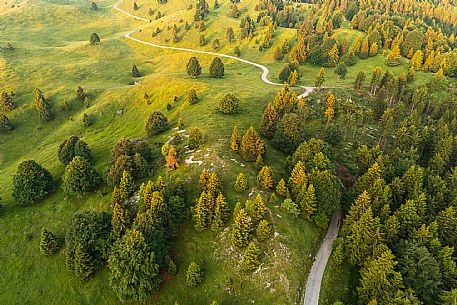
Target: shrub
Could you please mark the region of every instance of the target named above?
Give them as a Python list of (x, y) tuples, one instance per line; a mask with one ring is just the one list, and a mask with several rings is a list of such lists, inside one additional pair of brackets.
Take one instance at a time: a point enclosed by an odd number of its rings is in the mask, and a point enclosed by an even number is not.
[(196, 93), (196, 90), (195, 89), (191, 89), (188, 94), (187, 98), (186, 99), (188, 103), (189, 101), (189, 104), (194, 104), (198, 102), (198, 97)]
[(16, 174), (13, 177), (13, 196), (19, 205), (26, 205), (31, 204), (47, 196), (53, 190), (53, 178), (49, 172), (35, 161), (33, 160), (27, 160), (19, 163)]
[(227, 94), (220, 100), (219, 105), (219, 107), (220, 111), (226, 114), (230, 114), (236, 112), (238, 109), (239, 104), (239, 100), (232, 94)]
[(188, 268), (186, 275), (186, 285), (190, 287), (195, 287), (199, 285), (201, 283), (202, 279), (202, 273), (200, 267), (197, 263), (193, 262), (191, 262)]
[(13, 128), (13, 126), (9, 119), (6, 115), (0, 113), (0, 131), (4, 132), (9, 131), (11, 131)]
[(145, 125), (145, 129), (148, 136), (151, 136), (162, 132), (166, 130), (168, 124), (168, 120), (166, 116), (160, 112), (158, 111), (153, 111), (155, 112), (151, 113)]
[(57, 252), (59, 248), (59, 244), (57, 239), (55, 235), (44, 227), (42, 227), (40, 235), (40, 252), (45, 255), (49, 255), (53, 254)]
[(94, 45), (100, 42), (100, 38), (97, 33), (92, 33), (90, 37), (90, 44), (93, 45)]

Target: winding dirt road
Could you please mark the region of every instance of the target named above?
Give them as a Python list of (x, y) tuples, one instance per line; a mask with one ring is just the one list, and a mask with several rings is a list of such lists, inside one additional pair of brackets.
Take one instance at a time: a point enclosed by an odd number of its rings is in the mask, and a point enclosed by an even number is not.
[[(283, 86), (284, 84), (272, 82), (267, 77), (269, 73), (269, 69), (261, 64), (246, 60), (238, 57), (225, 54), (199, 50), (194, 49), (174, 47), (156, 44), (148, 42), (130, 36), (137, 31), (134, 30), (124, 35), (124, 37), (133, 41), (146, 45), (157, 48), (174, 50), (195, 53), (204, 54), (214, 56), (222, 57), (231, 59), (254, 66), (262, 70), (261, 80), (265, 83), (271, 85), (279, 86)], [(114, 5), (113, 8), (118, 11), (124, 14), (137, 20), (146, 22), (150, 23), (150, 20), (148, 19), (133, 15), (130, 13), (118, 7), (122, 2), (122, 1)], [(301, 86), (296, 86), (305, 90), (304, 92), (298, 96), (298, 98), (306, 96), (313, 91), (315, 87)]]

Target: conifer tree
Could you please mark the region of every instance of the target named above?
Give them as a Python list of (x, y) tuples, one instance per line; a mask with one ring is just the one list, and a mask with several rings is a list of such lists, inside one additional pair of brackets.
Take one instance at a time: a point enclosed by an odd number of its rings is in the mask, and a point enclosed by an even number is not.
[(410, 67), (414, 68), (415, 71), (420, 70), (422, 66), (423, 57), (423, 53), (422, 50), (417, 50), (414, 54), (410, 61)]
[(284, 198), (288, 196), (289, 195), (289, 191), (283, 178), (281, 178), (281, 179), (278, 183), (276, 187), (276, 193), (282, 197)]
[(112, 221), (111, 219), (112, 227), (112, 235), (115, 240), (120, 239), (125, 233), (129, 227), (130, 225), (130, 219), (129, 215), (128, 210), (123, 208), (117, 201), (113, 206), (112, 211)]
[(274, 180), (273, 173), (270, 167), (268, 166), (263, 166), (259, 173), (257, 177), (257, 180), (260, 186), (265, 190), (271, 189), (272, 188), (274, 184)]
[(254, 222), (258, 222), (259, 221), (264, 217), (267, 210), (266, 206), (261, 195), (259, 194), (253, 199), (255, 200), (247, 200), (246, 203), (246, 209)]
[(198, 97), (195, 89), (191, 89), (188, 94), (186, 99), (189, 104), (194, 104), (198, 102)]
[(178, 120), (177, 126), (179, 130), (182, 130), (184, 127), (184, 123), (182, 118), (181, 116)]
[(300, 197), (299, 206), (302, 212), (301, 214), (302, 214), (305, 219), (310, 220), (312, 215), (313, 216), (317, 209), (316, 198), (314, 186), (311, 184), (307, 187), (304, 185), (302, 189), (302, 194), (301, 192)]
[(17, 107), (13, 100), (11, 96), (6, 92), (2, 92), (0, 95), (0, 109), (6, 111), (10, 111)]
[(216, 172), (212, 172), (209, 178), (205, 187), (205, 190), (209, 193), (215, 197), (220, 187), (220, 183), (219, 178)]
[(346, 54), (348, 49), (348, 35), (345, 35), (345, 36), (342, 41), (340, 49), (341, 53), (342, 56)]
[(77, 155), (67, 166), (62, 180), (62, 185), (64, 192), (70, 195), (75, 195), (79, 196), (89, 192), (100, 182), (100, 178), (98, 174), (92, 166), (86, 161)]
[(378, 48), (379, 50), (378, 44), (377, 42), (373, 42), (370, 47), (369, 54), (370, 57), (376, 56), (378, 53)]
[(197, 58), (195, 57), (191, 57), (187, 65), (187, 73), (193, 78), (194, 78), (198, 77), (201, 73), (201, 67), (199, 62)]
[(57, 252), (59, 248), (59, 244), (57, 239), (55, 235), (44, 227), (42, 227), (40, 235), (40, 253), (45, 255), (49, 255), (53, 254)]
[(211, 225), (211, 229), (214, 231), (219, 231), (223, 226), (229, 215), (229, 211), (227, 203), (224, 197), (221, 192), (220, 192), (216, 199), (215, 205), (215, 209), (212, 222)]
[(206, 168), (204, 169), (203, 169), (200, 175), (199, 179), (199, 183), (202, 189), (205, 190), (206, 190), (207, 184), (210, 177), (210, 174)]
[(400, 53), (400, 49), (398, 44), (396, 44), (392, 46), (392, 49), (388, 57), (387, 64), (387, 65), (392, 66), (398, 66), (400, 63), (400, 57), (401, 57)]
[(326, 123), (325, 128), (327, 128), (329, 123), (333, 117), (334, 115), (334, 107), (336, 99), (334, 95), (331, 93), (329, 93), (326, 100), (326, 111), (325, 109), (324, 115), (326, 119)]
[(382, 71), (380, 67), (378, 66), (377, 65), (373, 71), (372, 78), (370, 85), (370, 91), (372, 95), (375, 95), (379, 86), (379, 83), (381, 79), (381, 75)]
[(318, 90), (319, 91), (323, 85), (325, 81), (325, 72), (324, 68), (321, 68), (315, 82), (315, 86)]
[(210, 71), (210, 76), (214, 78), (222, 78), (224, 75), (224, 65), (222, 61), (219, 57), (215, 57), (212, 62), (210, 66), (209, 73)]
[(368, 58), (369, 54), (369, 45), (368, 36), (366, 36), (362, 43), (361, 50), (360, 48), (359, 56), (361, 59), (365, 59)]
[(40, 119), (43, 121), (48, 121), (52, 119), (53, 115), (51, 111), (50, 106), (44, 97), (41, 91), (37, 88), (35, 90), (35, 105), (39, 113)]
[(335, 74), (338, 75), (339, 79), (344, 79), (347, 73), (347, 69), (344, 63), (340, 63), (334, 71)]
[(154, 291), (158, 290), (162, 281), (159, 272), (159, 266), (157, 262), (156, 254), (149, 247), (142, 233), (139, 230), (133, 229), (128, 231), (121, 239), (116, 242), (111, 251), (108, 261), (110, 272), (110, 285), (113, 289), (121, 301), (146, 299)]
[(228, 41), (230, 44), (234, 42), (235, 38), (235, 36), (234, 31), (232, 27), (228, 27), (226, 33), (226, 37)]
[(251, 242), (246, 249), (244, 255), (243, 260), (241, 264), (241, 269), (246, 272), (250, 272), (256, 270), (260, 264), (259, 255), (259, 251), (255, 244)]
[(78, 243), (75, 248), (73, 260), (73, 268), (72, 268), (74, 275), (83, 280), (88, 278), (95, 272), (95, 268), (93, 260), (85, 247), (80, 243)]
[(339, 60), (339, 53), (337, 44), (335, 43), (333, 47), (328, 51), (328, 58), (327, 65), (333, 67), (337, 65)]
[(274, 59), (278, 61), (282, 60), (284, 57), (284, 56), (280, 48), (278, 47), (280, 46), (278, 46), (275, 51), (274, 54)]
[(236, 191), (240, 193), (246, 191), (247, 187), (247, 182), (244, 174), (240, 172), (236, 179), (235, 186), (234, 186)]
[(188, 267), (186, 274), (186, 285), (190, 287), (195, 287), (199, 285), (202, 281), (202, 274), (200, 266), (196, 263), (192, 261)]
[(277, 202), (277, 198), (275, 194), (276, 193), (272, 193), (270, 196), (269, 201), (270, 204), (276, 204)]
[(167, 156), (165, 157), (166, 161), (166, 164), (169, 169), (176, 169), (180, 166), (179, 165), (177, 158), (177, 153), (175, 148), (174, 145), (170, 145)]
[(134, 63), (132, 67), (131, 75), (136, 78), (141, 76), (137, 67)]
[(1, 113), (0, 114), (0, 132), (2, 132), (11, 131), (13, 128), (13, 126), (11, 122), (7, 116)]
[(232, 235), (231, 240), (234, 245), (240, 247), (244, 247), (248, 245), (250, 238), (250, 234), (251, 230), (250, 225), (250, 219), (244, 209), (240, 209), (235, 216), (233, 229), (232, 230)]
[(303, 185), (307, 185), (307, 177), (305, 171), (304, 164), (300, 161), (298, 161), (295, 165), (291, 173), (289, 180), (289, 188), (291, 192), (293, 198), (296, 198), (302, 189)]
[(145, 130), (148, 136), (150, 137), (157, 134), (162, 132), (165, 131), (168, 125), (168, 119), (162, 112), (158, 111), (153, 111), (149, 116), (146, 122), (145, 126)]
[(354, 85), (354, 89), (358, 91), (362, 89), (363, 88), (363, 84), (365, 80), (365, 73), (362, 71), (361, 71), (357, 74), (356, 79)]
[(205, 230), (208, 226), (209, 217), (208, 204), (208, 199), (209, 201), (208, 194), (204, 191), (203, 191), (200, 196), (196, 204), (194, 212), (195, 228), (197, 231), (201, 231)]
[(297, 70), (293, 70), (293, 71), (290, 75), (288, 82), (291, 86), (295, 86), (297, 83), (299, 78), (299, 74), (298, 74)]
[(263, 241), (267, 239), (271, 234), (272, 233), (272, 229), (270, 224), (267, 220), (263, 219), (261, 219), (256, 229), (256, 236), (259, 241)]
[(90, 44), (93, 45), (94, 45), (100, 42), (100, 38), (97, 33), (92, 33), (90, 37)]
[(263, 135), (269, 139), (272, 139), (275, 133), (277, 122), (278, 124), (279, 118), (277, 112), (275, 108), (271, 102), (267, 105), (267, 106), (263, 114), (263, 116), (261, 122), (260, 129)]
[(230, 149), (235, 152), (238, 153), (240, 149), (240, 145), (241, 143), (239, 135), (238, 128), (235, 126), (232, 133), (230, 143)]
[(260, 137), (253, 127), (251, 126), (247, 131), (243, 137), (241, 143), (241, 155), (245, 161), (255, 161), (258, 155), (262, 156), (265, 152), (265, 147)]
[(119, 186), (119, 193), (123, 201), (127, 199), (133, 195), (135, 191), (135, 186), (134, 181), (132, 176), (128, 171), (124, 170), (122, 174), (122, 175)]

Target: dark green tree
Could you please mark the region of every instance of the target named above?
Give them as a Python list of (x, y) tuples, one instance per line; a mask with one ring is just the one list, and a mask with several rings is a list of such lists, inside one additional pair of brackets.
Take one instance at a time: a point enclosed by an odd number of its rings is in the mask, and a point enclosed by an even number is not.
[(209, 73), (210, 71), (210, 76), (214, 78), (222, 78), (224, 75), (224, 65), (222, 61), (219, 57), (215, 57), (212, 62), (210, 66)]
[(121, 301), (132, 300), (143, 300), (150, 296), (151, 293), (158, 290), (162, 281), (159, 272), (159, 265), (157, 264), (155, 255), (148, 246), (142, 233), (137, 230), (133, 229), (128, 231), (120, 240), (115, 243), (108, 260), (110, 272), (110, 285), (113, 289)]
[(90, 41), (89, 39), (91, 45), (94, 45), (100, 42), (100, 38), (97, 33), (92, 33), (90, 37)]
[(79, 196), (83, 195), (87, 193), (97, 186), (100, 181), (100, 177), (92, 166), (84, 159), (76, 155), (72, 160), (67, 166), (62, 180), (62, 185), (64, 192), (70, 195), (75, 195)]
[(0, 114), (0, 132), (2, 132), (11, 131), (13, 128), (13, 126), (11, 122), (7, 116), (1, 113)]
[(139, 71), (136, 65), (134, 64), (133, 64), (131, 72), (131, 75), (136, 78), (140, 77), (141, 76)]
[(40, 235), (40, 252), (45, 255), (49, 255), (53, 254), (57, 252), (59, 248), (59, 245), (57, 237), (51, 232), (49, 231), (44, 227), (42, 227)]
[(251, 272), (256, 270), (260, 264), (259, 255), (259, 250), (256, 245), (252, 242), (251, 242), (246, 249), (244, 254), (242, 263), (241, 264), (241, 268), (242, 270), (247, 272)]
[(6, 92), (2, 92), (0, 95), (0, 109), (6, 111), (10, 111), (17, 107), (13, 100), (11, 96), (11, 95)]
[(164, 114), (159, 111), (153, 111), (149, 116), (147, 121), (145, 125), (145, 129), (148, 136), (152, 136), (162, 132), (165, 131), (168, 125), (168, 119)]
[(202, 69), (198, 60), (196, 57), (191, 57), (187, 65), (187, 73), (193, 78), (194, 78), (198, 77), (201, 73), (201, 69)]
[(19, 163), (16, 173), (13, 177), (13, 197), (19, 205), (29, 205), (47, 196), (53, 189), (53, 178), (49, 172), (35, 161), (33, 160), (27, 160)]
[(232, 94), (226, 94), (219, 102), (219, 110), (222, 112), (226, 114), (230, 114), (235, 112), (238, 110), (239, 100)]
[(58, 157), (61, 162), (66, 166), (76, 155), (84, 159), (91, 164), (93, 163), (93, 159), (91, 151), (88, 146), (84, 141), (80, 139), (76, 136), (73, 135), (61, 142), (58, 149)]

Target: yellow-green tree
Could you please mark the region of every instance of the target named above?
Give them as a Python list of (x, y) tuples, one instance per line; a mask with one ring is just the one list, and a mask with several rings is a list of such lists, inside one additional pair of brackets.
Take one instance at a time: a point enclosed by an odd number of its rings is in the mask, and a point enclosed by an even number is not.
[(278, 183), (276, 187), (276, 193), (282, 197), (287, 197), (289, 193), (289, 191), (283, 178), (281, 178), (281, 179)]
[(396, 66), (400, 64), (400, 57), (401, 57), (399, 45), (398, 44), (394, 44), (392, 47), (392, 49), (388, 57), (387, 64), (390, 66)]
[(359, 56), (362, 59), (366, 59), (369, 55), (369, 45), (368, 36), (366, 36), (362, 43), (362, 45), (360, 49)]
[(241, 268), (242, 270), (247, 272), (256, 270), (260, 264), (259, 255), (259, 251), (255, 244), (251, 242), (246, 249), (244, 255), (243, 260), (241, 264)]
[(129, 215), (128, 210), (124, 209), (119, 203), (115, 203), (112, 210), (112, 235), (115, 240), (120, 239), (125, 233), (129, 227), (130, 225), (130, 219)]
[(267, 220), (263, 219), (262, 218), (256, 228), (256, 236), (259, 241), (263, 241), (265, 240), (271, 235), (272, 231), (271, 225)]
[(422, 65), (423, 58), (423, 54), (422, 50), (417, 50), (412, 57), (410, 61), (410, 67), (414, 68), (415, 71), (417, 71), (421, 69)]
[(265, 146), (256, 130), (251, 126), (247, 131), (243, 137), (241, 143), (241, 155), (245, 161), (255, 161), (259, 155), (262, 156), (265, 152)]
[(244, 247), (249, 244), (251, 228), (250, 218), (247, 214), (244, 209), (240, 209), (235, 216), (233, 229), (232, 230), (232, 235), (231, 240), (234, 245), (240, 247)]
[(321, 68), (319, 71), (318, 75), (315, 82), (315, 86), (319, 92), (325, 81), (325, 72), (324, 68)]
[(234, 186), (236, 191), (240, 193), (246, 191), (247, 187), (247, 182), (244, 174), (240, 172), (236, 179), (235, 186)]
[(291, 173), (289, 180), (289, 188), (294, 199), (298, 195), (302, 188), (307, 182), (307, 177), (305, 171), (304, 164), (300, 161), (298, 161), (294, 167)]
[(263, 166), (259, 173), (257, 177), (257, 180), (260, 186), (265, 190), (271, 189), (273, 187), (274, 181), (273, 173), (270, 167), (268, 166)]
[(324, 115), (326, 119), (326, 123), (325, 128), (327, 128), (329, 123), (333, 117), (334, 115), (335, 110), (334, 109), (336, 99), (334, 95), (331, 93), (329, 93), (327, 97), (326, 104), (326, 109), (324, 113)]

